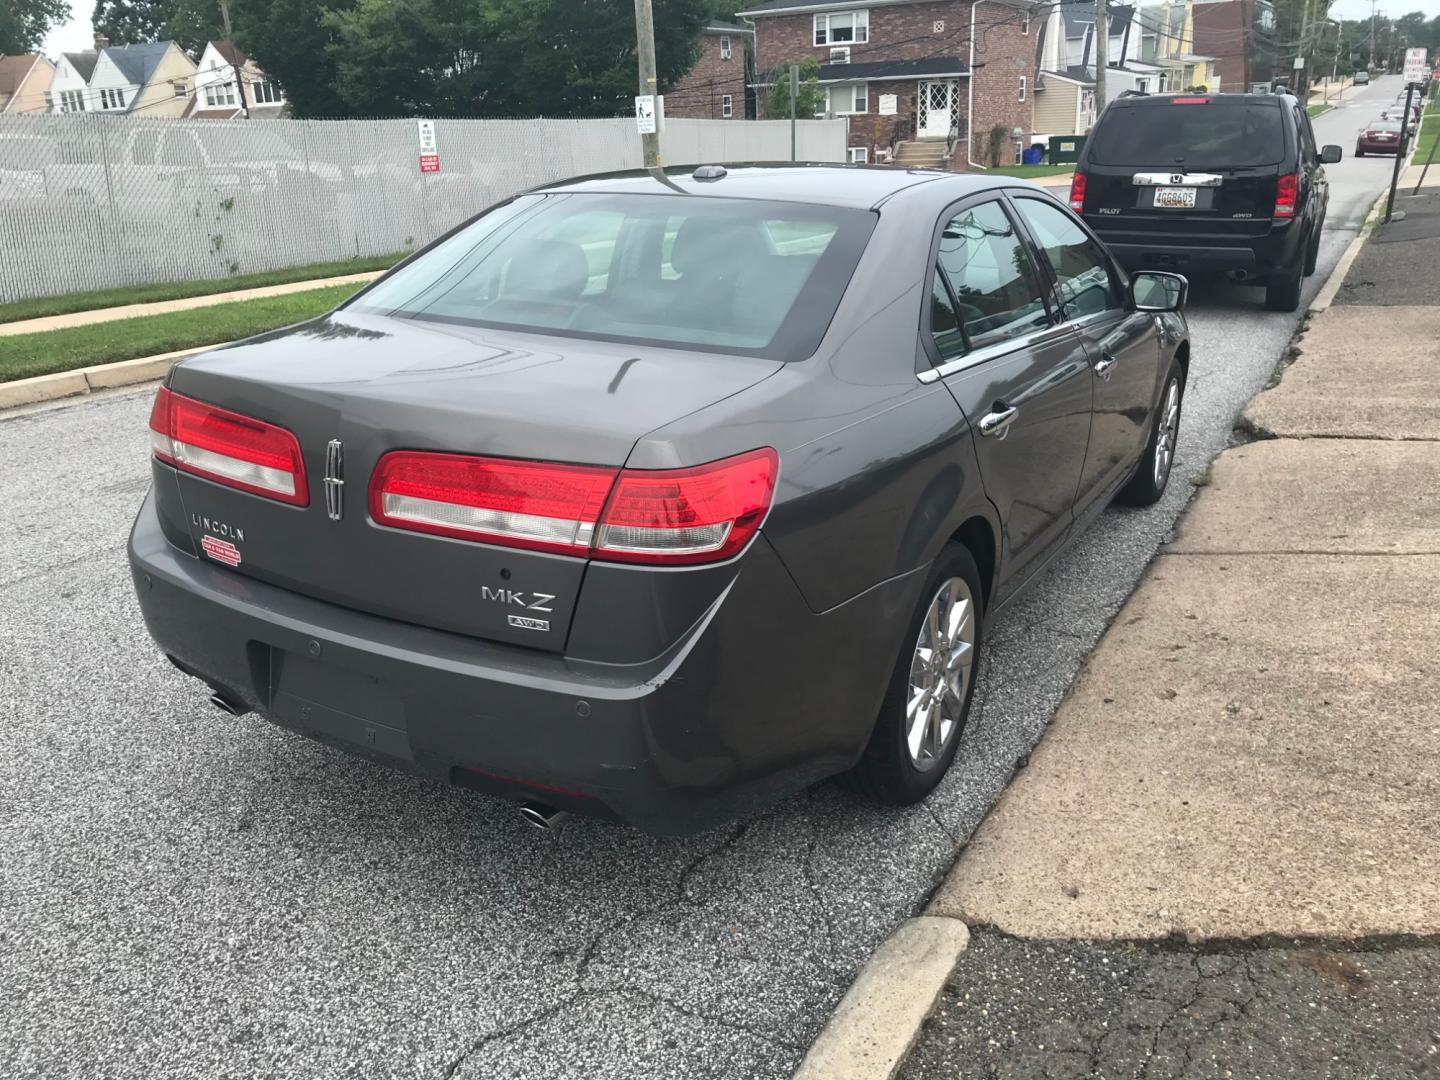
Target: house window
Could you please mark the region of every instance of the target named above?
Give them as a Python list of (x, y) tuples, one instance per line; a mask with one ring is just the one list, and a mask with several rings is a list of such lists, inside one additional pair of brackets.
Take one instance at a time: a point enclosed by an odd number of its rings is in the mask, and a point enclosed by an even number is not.
[(205, 98), (207, 106), (211, 107), (234, 106), (236, 102), (233, 82), (207, 85), (205, 89)]
[(102, 89), (100, 95), (101, 106), (102, 110), (116, 110), (124, 108), (124, 92), (120, 89)]
[(1021, 25), (1022, 33), (1026, 35), (1030, 33), (1031, 14), (1028, 10), (1023, 12), (1021, 18)]
[(1027, 77), (1021, 76), (1019, 79), (1019, 85), (1018, 102), (1025, 102), (1027, 95)]
[(733, 118), (733, 97), (729, 94), (724, 94), (721, 100), (722, 118)]
[(863, 164), (868, 163), (868, 147), (862, 146), (847, 148), (847, 158), (850, 164)]
[(868, 10), (815, 14), (814, 19), (814, 45), (819, 46), (840, 43), (862, 43), (868, 41)]
[(827, 88), (827, 112), (842, 115), (867, 113), (868, 109), (867, 84), (862, 83), (836, 85)]
[(60, 96), (61, 100), (61, 111), (67, 113), (85, 111), (84, 92), (77, 90), (71, 91), (62, 91)]
[(283, 97), (276, 84), (269, 80), (257, 80), (250, 85), (252, 103), (256, 105), (271, 105), (283, 102)]
[(720, 59), (729, 61), (732, 57), (732, 47), (730, 35), (722, 35), (720, 38)]

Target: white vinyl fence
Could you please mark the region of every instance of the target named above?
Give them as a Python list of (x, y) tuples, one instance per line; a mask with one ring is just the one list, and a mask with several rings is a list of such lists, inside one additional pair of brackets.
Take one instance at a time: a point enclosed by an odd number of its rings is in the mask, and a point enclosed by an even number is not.
[[(640, 142), (632, 120), (436, 120), (439, 172), (420, 174), (417, 124), (414, 120), (276, 121), (202, 121), (74, 114), (0, 117), (0, 302), (116, 286), (228, 276), (329, 260), (402, 252), (419, 247), (474, 213), (522, 189), (570, 176), (640, 167)], [(667, 165), (790, 159), (790, 123), (672, 119), (666, 121), (660, 149)], [(798, 159), (841, 162), (845, 158), (846, 122), (816, 119), (798, 124)]]

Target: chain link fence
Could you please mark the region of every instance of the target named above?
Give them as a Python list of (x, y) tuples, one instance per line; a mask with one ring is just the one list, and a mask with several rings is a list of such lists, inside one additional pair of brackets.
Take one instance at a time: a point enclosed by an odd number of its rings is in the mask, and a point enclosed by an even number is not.
[[(359, 256), (376, 256), (413, 250), (481, 209), (522, 189), (570, 176), (640, 167), (640, 144), (631, 119), (437, 120), (440, 172), (420, 174), (417, 125), (414, 120), (272, 121), (210, 121), (71, 115), (0, 117), (0, 302), (119, 286), (228, 276)], [(667, 165), (790, 159), (789, 122), (670, 119), (661, 137)], [(800, 122), (796, 155), (802, 160), (844, 161), (847, 129), (843, 119)]]

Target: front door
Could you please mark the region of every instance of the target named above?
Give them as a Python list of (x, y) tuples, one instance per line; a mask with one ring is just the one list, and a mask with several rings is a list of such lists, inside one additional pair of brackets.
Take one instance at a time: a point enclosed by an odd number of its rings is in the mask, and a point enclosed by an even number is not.
[(951, 215), (941, 231), (930, 321), (944, 382), (971, 423), (978, 462), (986, 493), (1000, 514), (1003, 542), (1000, 600), (1022, 582), (1067, 536), (1090, 433), (1093, 381), (1084, 343), (1073, 327), (1055, 324), (1047, 299), (1048, 290), (1033, 263), (1026, 244), (1001, 202), (991, 199)]
[(1107, 496), (1128, 476), (1147, 443), (1160, 380), (1160, 340), (1153, 316), (1129, 308), (1121, 279), (1100, 245), (1072, 214), (1051, 199), (1011, 192), (1012, 198), (1053, 280), (1063, 323), (1074, 327), (1087, 346), (1094, 374), (1094, 413), (1084, 470), (1076, 500), (1077, 515), (1094, 499)]
[(923, 138), (946, 138), (950, 133), (953, 125), (956, 105), (956, 82), (952, 80), (921, 81), (918, 101), (917, 136)]

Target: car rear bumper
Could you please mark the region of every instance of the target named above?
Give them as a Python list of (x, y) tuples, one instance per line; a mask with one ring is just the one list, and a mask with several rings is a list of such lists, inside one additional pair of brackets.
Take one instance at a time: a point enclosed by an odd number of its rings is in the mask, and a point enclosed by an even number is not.
[(1383, 154), (1394, 154), (1399, 152), (1401, 145), (1398, 141), (1378, 142), (1371, 142), (1359, 140), (1356, 146), (1357, 151), (1366, 153)]
[(128, 546), (133, 578), (147, 628), (161, 649), (184, 671), (276, 723), (383, 763), (515, 799), (530, 799), (582, 814), (618, 818), (650, 832), (673, 834), (697, 832), (752, 811), (854, 763), (868, 739), (922, 575), (920, 570), (891, 580), (821, 615), (810, 611), (763, 535), (741, 558), (736, 577), (711, 608), (662, 655), (642, 665), (599, 664), (429, 629), (350, 610), (252, 579), (171, 546), (162, 532), (151, 495), (141, 509)]
[(1126, 270), (1156, 270), (1189, 273), (1244, 271), (1260, 275), (1292, 265), (1298, 257), (1302, 230), (1293, 224), (1270, 230), (1266, 235), (1254, 237), (1224, 237), (1189, 234), (1155, 234), (1105, 227), (1104, 219), (1087, 215), (1087, 220)]

